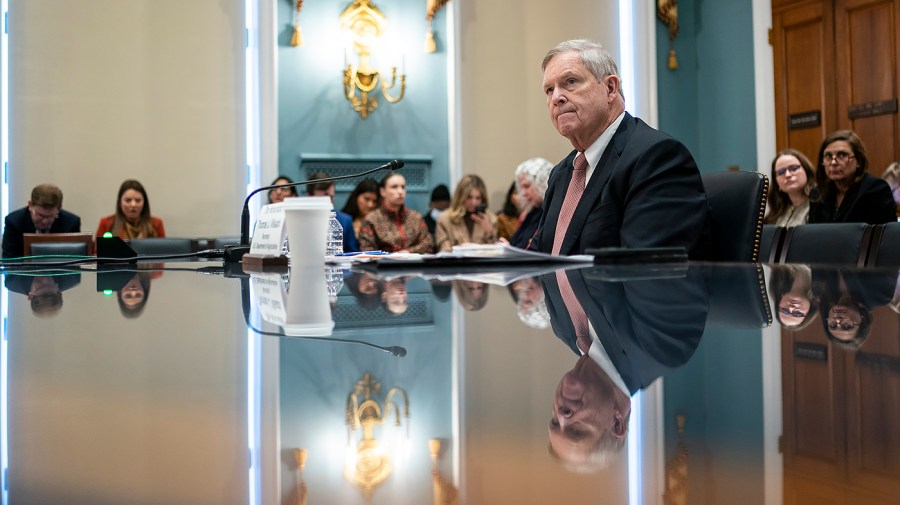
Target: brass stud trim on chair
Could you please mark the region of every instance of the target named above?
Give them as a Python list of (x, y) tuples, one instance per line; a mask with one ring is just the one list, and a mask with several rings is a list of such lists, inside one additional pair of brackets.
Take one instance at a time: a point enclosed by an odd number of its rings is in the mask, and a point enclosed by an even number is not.
[(769, 190), (769, 178), (764, 174), (759, 174), (763, 179), (763, 186), (758, 207), (759, 209), (756, 222), (754, 245), (754, 249), (751, 259), (752, 262), (759, 262), (759, 251), (761, 242), (765, 213), (766, 203)]

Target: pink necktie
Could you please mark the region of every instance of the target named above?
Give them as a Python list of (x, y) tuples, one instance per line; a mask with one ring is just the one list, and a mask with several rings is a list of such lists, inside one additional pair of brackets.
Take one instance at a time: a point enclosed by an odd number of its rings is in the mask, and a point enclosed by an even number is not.
[(552, 250), (552, 254), (557, 255), (560, 253), (561, 246), (567, 230), (579, 201), (584, 191), (586, 178), (586, 171), (588, 167), (587, 161), (583, 153), (578, 153), (574, 161), (574, 169), (560, 212), (556, 228)]
[(576, 297), (566, 274), (565, 270), (557, 270), (556, 275), (561, 295), (574, 327), (577, 339), (576, 342), (579, 349), (585, 355), (588, 351), (592, 340), (589, 331), (588, 318), (583, 308)]

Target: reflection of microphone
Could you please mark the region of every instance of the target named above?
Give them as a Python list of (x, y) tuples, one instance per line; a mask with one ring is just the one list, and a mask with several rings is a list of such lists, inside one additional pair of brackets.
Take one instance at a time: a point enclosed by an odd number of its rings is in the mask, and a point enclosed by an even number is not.
[(361, 173), (348, 175), (331, 177), (276, 185), (264, 186), (256, 189), (249, 193), (245, 200), (242, 211), (241, 218), (241, 226), (240, 245), (226, 248), (225, 253), (225, 261), (240, 261), (243, 255), (249, 251), (249, 246), (250, 242), (249, 237), (250, 217), (249, 202), (251, 197), (262, 191), (307, 185), (359, 177), (383, 170), (398, 170), (404, 166), (404, 162), (400, 160), (392, 160), (392, 161), (373, 169)]
[(289, 336), (282, 332), (271, 332), (258, 329), (250, 323), (250, 309), (249, 276), (242, 276), (240, 279), (241, 284), (242, 306), (242, 310), (245, 322), (250, 329), (259, 335), (295, 338), (357, 344), (363, 345), (389, 353), (396, 357), (403, 357), (407, 355), (407, 351), (404, 347), (398, 346), (392, 346), (386, 347), (363, 341), (346, 339), (342, 339), (327, 337), (315, 337)]

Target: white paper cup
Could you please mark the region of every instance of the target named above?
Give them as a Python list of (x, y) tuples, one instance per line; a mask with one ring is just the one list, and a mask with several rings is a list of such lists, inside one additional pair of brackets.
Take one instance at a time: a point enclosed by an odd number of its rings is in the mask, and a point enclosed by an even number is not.
[(297, 266), (314, 266), (323, 267), (326, 249), (326, 240), (330, 212), (334, 209), (330, 198), (326, 196), (320, 197), (308, 197), (286, 198), (282, 203), (285, 214), (285, 226), (290, 247), (291, 255), (290, 263), (292, 267)]
[[(331, 335), (335, 324), (332, 318), (327, 289), (325, 269), (319, 264), (314, 266), (292, 266), (290, 270), (290, 281), (286, 304), (286, 320), (283, 326), (284, 333), (289, 336), (326, 336)], [(292, 262), (294, 253), (292, 244)]]

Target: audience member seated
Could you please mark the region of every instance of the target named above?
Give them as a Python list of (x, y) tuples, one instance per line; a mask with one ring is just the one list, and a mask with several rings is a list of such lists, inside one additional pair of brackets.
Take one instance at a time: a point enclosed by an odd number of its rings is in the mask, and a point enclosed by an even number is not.
[(151, 216), (150, 204), (146, 191), (141, 183), (136, 180), (130, 179), (123, 182), (118, 192), (115, 214), (102, 218), (98, 224), (96, 232), (96, 237), (101, 237), (104, 233), (109, 232), (123, 239), (165, 238), (165, 231), (163, 221), (159, 218)]
[(433, 189), (431, 194), (428, 213), (423, 217), (430, 234), (434, 236), (438, 218), (451, 204), (449, 190), (446, 185), (440, 184)]
[(498, 222), (497, 231), (498, 239), (509, 240), (515, 232), (519, 225), (519, 219), (521, 210), (520, 205), (520, 198), (514, 181), (510, 186), (506, 195), (503, 207), (497, 215)]
[[(349, 214), (339, 211), (335, 208), (336, 216), (343, 229), (343, 252), (354, 252), (359, 251), (359, 246), (353, 226), (353, 219)], [(325, 196), (329, 197), (334, 209), (334, 203), (335, 187), (333, 181), (319, 183), (307, 184), (307, 194), (310, 196)], [(324, 179), (329, 178), (328, 174), (324, 172), (313, 172), (310, 176), (310, 180)]]
[(5, 219), (2, 247), (2, 254), (3, 258), (20, 257), (24, 255), (24, 245), (23, 234), (28, 233), (71, 233), (80, 232), (81, 222), (79, 216), (62, 209), (63, 193), (57, 186), (50, 184), (42, 184), (33, 188), (30, 199), (26, 207), (11, 212)]
[(783, 327), (795, 331), (806, 327), (814, 319), (818, 309), (818, 302), (812, 291), (812, 273), (809, 266), (799, 264), (773, 265), (769, 285), (775, 311), (776, 318)]
[(528, 248), (537, 232), (542, 216), (542, 206), (545, 192), (546, 192), (550, 173), (554, 165), (546, 159), (540, 158), (532, 158), (521, 163), (515, 170), (515, 179), (518, 191), (522, 201), (522, 211), (518, 228), (509, 241), (510, 245), (520, 248)]
[(811, 163), (806, 156), (796, 150), (788, 148), (779, 152), (771, 164), (771, 177), (777, 187), (769, 192), (766, 218), (765, 223), (785, 227), (791, 227), (806, 223), (809, 212), (809, 196), (815, 180), (815, 175)]
[[(295, 185), (291, 187), (279, 188), (269, 190), (268, 195), (268, 203), (270, 204), (282, 202), (286, 197), (297, 197), (298, 195)], [(294, 181), (287, 176), (279, 175), (269, 186), (294, 183)]]
[(481, 309), (487, 304), (489, 288), (487, 284), (480, 282), (468, 280), (453, 280), (453, 287), (456, 297), (463, 309), (470, 311), (476, 311)]
[(820, 148), (818, 158), (818, 169), (816, 173), (816, 189), (811, 196), (809, 223), (852, 222), (860, 222), (872, 224), (881, 224), (896, 221), (896, 207), (890, 187), (885, 181), (867, 173), (868, 161), (865, 146), (857, 134), (849, 130), (839, 130), (827, 135)]
[(889, 185), (892, 191), (892, 194), (896, 205), (900, 208), (900, 163), (896, 162), (892, 162), (886, 169), (882, 177)]
[(497, 221), (496, 215), (488, 208), (487, 191), (483, 181), (478, 175), (470, 174), (463, 176), (455, 190), (450, 207), (439, 216), (435, 231), (435, 248), (439, 251), (451, 251), (453, 246), (469, 244), (491, 244), (497, 241), (496, 233)]
[(359, 182), (349, 196), (341, 211), (351, 216), (355, 236), (359, 236), (360, 227), (366, 215), (377, 207), (378, 203), (378, 183), (370, 178), (366, 178)]
[(405, 206), (406, 190), (406, 178), (398, 173), (390, 173), (383, 178), (379, 184), (380, 206), (368, 214), (361, 227), (359, 237), (360, 251), (382, 250), (394, 252), (433, 253), (433, 240), (427, 229), (421, 214)]
[(49, 317), (55, 315), (61, 310), (63, 303), (62, 292), (78, 285), (81, 278), (80, 273), (67, 273), (60, 275), (51, 275), (47, 276), (10, 274), (5, 275), (5, 286), (10, 291), (27, 295), (33, 314), (39, 317)]

